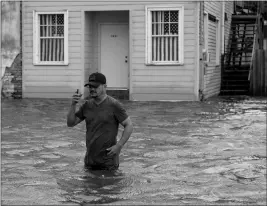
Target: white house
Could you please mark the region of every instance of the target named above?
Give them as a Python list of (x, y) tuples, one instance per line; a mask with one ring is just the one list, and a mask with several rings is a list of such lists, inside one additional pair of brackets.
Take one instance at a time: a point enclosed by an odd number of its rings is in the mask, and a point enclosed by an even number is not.
[(98, 71), (106, 75), (108, 92), (117, 91), (130, 100), (146, 101), (157, 100), (179, 100), (198, 101), (203, 94), (207, 97), (218, 94), (220, 90), (221, 75), (220, 68), (220, 57), (227, 42), (233, 10), (233, 2), (220, 2), (208, 1), (204, 2), (192, 1), (141, 1), (137, 0), (103, 1), (70, 1), (59, 0), (55, 1), (23, 1), (22, 10), (23, 14), (22, 29), (23, 42), (22, 47), (23, 58), (22, 87), (24, 98), (70, 98), (74, 91), (79, 88), (86, 96), (88, 92), (84, 85), (90, 73)]

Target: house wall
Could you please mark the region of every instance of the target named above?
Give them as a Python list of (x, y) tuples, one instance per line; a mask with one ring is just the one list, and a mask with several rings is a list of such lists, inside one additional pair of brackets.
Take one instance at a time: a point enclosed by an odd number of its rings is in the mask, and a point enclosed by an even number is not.
[[(229, 45), (229, 37), (231, 26), (231, 16), (233, 12), (233, 2), (230, 2), (226, 1), (225, 4), (225, 13), (227, 13), (228, 21), (226, 21), (225, 22), (223, 18), (222, 7), (223, 7), (222, 2), (212, 1), (205, 1), (204, 4), (204, 11), (213, 15), (220, 21), (220, 22), (222, 26), (223, 21), (224, 21), (224, 34), (221, 34), (221, 38), (222, 40), (222, 35), (224, 35), (224, 43), (221, 43), (220, 48), (220, 52), (224, 46), (228, 47)], [(213, 63), (208, 63), (205, 65), (204, 72), (204, 98), (207, 98), (212, 96), (217, 95), (220, 93), (221, 80), (221, 66)]]
[(137, 100), (198, 100), (198, 95), (194, 94), (195, 87), (198, 87), (195, 77), (198, 71), (197, 70), (196, 61), (197, 52), (196, 48), (198, 48), (197, 41), (198, 36), (197, 29), (198, 22), (197, 15), (197, 2), (178, 2), (177, 5), (184, 5), (184, 65), (178, 66), (146, 66), (145, 61), (145, 7), (140, 5), (131, 11), (132, 37), (132, 73), (132, 99)]
[[(84, 15), (85, 15), (84, 26), (85, 30), (84, 35), (84, 72), (83, 81), (86, 82), (88, 81), (89, 75), (91, 73), (95, 71), (94, 67), (93, 66), (93, 55), (94, 57), (93, 50), (93, 43), (94, 45), (93, 36), (93, 13), (91, 12), (85, 12)], [(81, 92), (85, 94), (85, 96), (88, 96), (88, 91), (84, 90), (86, 91)]]
[[(23, 13), (24, 17), (23, 22), (23, 90), (23, 98), (64, 98), (71, 97), (74, 92), (78, 89), (83, 90), (82, 84), (84, 81), (84, 63), (82, 60), (82, 50), (83, 46), (82, 39), (82, 31), (83, 25), (81, 19), (81, 11), (73, 10), (69, 7), (69, 41), (68, 45), (69, 49), (69, 64), (67, 65), (54, 66), (48, 65), (33, 65), (33, 11), (61, 11), (66, 8), (60, 7), (54, 7), (52, 2), (27, 2), (23, 2), (24, 7)], [(43, 3), (47, 6), (38, 6), (38, 4), (42, 4)]]
[[(145, 6), (150, 5), (157, 5), (163, 3), (156, 1), (125, 1), (120, 2), (94, 1), (62, 1), (48, 2), (44, 1), (38, 2), (23, 2), (25, 8), (24, 35), (24, 43), (23, 47), (25, 51), (23, 58), (24, 64), (23, 69), (25, 78), (23, 80), (24, 97), (70, 97), (73, 92), (79, 87), (83, 92), (83, 85), (87, 78), (88, 73), (97, 69), (98, 62), (97, 58), (98, 48), (95, 44), (96, 32), (95, 26), (97, 21), (107, 20), (108, 11), (105, 15), (95, 11), (130, 10), (130, 19), (123, 19), (124, 22), (129, 21), (130, 27), (130, 48), (131, 54), (130, 58), (131, 96), (131, 100), (198, 100), (197, 87), (196, 78), (198, 70), (196, 61), (198, 49), (198, 35), (197, 31), (198, 21), (197, 3), (188, 1), (173, 3), (169, 6), (184, 5), (184, 65), (176, 66), (146, 66), (145, 61), (146, 35), (146, 19)], [(65, 66), (34, 66), (32, 63), (32, 28), (33, 24), (32, 15), (33, 10), (40, 11), (58, 11), (67, 9), (69, 13), (69, 65)], [(89, 29), (93, 28), (93, 34)], [(81, 55), (81, 51), (84, 51), (84, 55)], [(85, 21), (81, 22), (84, 17)]]

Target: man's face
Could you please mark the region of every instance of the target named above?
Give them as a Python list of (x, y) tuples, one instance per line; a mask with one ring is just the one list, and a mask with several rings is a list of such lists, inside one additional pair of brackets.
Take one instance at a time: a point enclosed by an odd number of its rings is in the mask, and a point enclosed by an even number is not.
[(100, 84), (97, 88), (97, 86), (89, 85), (88, 88), (89, 86), (90, 95), (92, 98), (96, 98), (103, 94), (104, 92), (104, 85)]

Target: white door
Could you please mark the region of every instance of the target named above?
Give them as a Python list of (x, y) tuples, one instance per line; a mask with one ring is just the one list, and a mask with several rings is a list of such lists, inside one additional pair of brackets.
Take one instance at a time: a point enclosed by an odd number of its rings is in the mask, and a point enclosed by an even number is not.
[(100, 43), (100, 71), (106, 76), (107, 82), (107, 88), (128, 88), (129, 58), (129, 26), (125, 24), (101, 24), (100, 27), (101, 36)]

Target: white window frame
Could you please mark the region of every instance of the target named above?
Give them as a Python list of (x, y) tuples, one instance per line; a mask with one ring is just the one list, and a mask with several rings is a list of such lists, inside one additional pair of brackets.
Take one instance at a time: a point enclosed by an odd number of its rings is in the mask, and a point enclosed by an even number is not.
[[(149, 65), (183, 65), (184, 63), (184, 6), (170, 5), (159, 5), (155, 6), (146, 6), (146, 64)], [(179, 39), (179, 51), (178, 58), (179, 56), (179, 61), (175, 62), (169, 62), (165, 61), (159, 62), (153, 62), (152, 59), (152, 34), (151, 36), (152, 30), (152, 14), (151, 16), (152, 11), (174, 11), (172, 10), (179, 11), (179, 35), (178, 33)]]
[[(67, 10), (65, 11), (43, 12), (41, 12), (33, 11), (33, 64), (36, 65), (68, 65), (69, 61), (68, 46), (68, 12)], [(43, 14), (64, 14), (64, 61), (40, 61), (40, 25), (38, 16)]]

